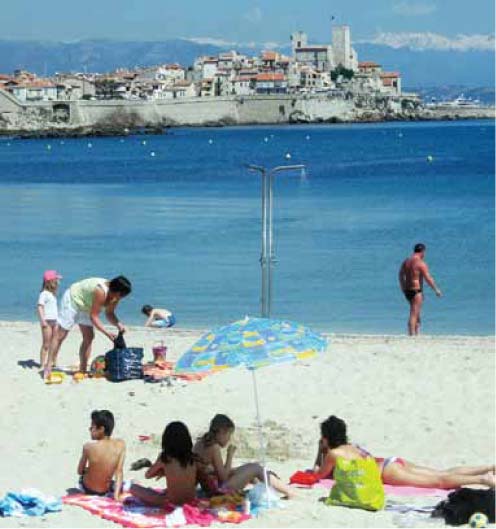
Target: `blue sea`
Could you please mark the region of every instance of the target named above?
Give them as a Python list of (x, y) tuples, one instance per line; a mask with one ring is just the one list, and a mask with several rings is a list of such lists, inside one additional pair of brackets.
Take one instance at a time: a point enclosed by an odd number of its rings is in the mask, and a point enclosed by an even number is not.
[(269, 167), (290, 163), (304, 163), (307, 170), (277, 174), (274, 189), (274, 239), (277, 262), (274, 272), (273, 316), (300, 321), (320, 330), (335, 332), (404, 334), (409, 306), (398, 289), (398, 267), (417, 241), (427, 244), (426, 260), (445, 297), (438, 299), (427, 286), (422, 332), (430, 334), (494, 334), (494, 150), (495, 130), (492, 121), (475, 121), (198, 129), (174, 129), (164, 136), (51, 140), (0, 139), (0, 320), (35, 320), (35, 305), (44, 269), (57, 268), (64, 276), (60, 294), (70, 283), (85, 277), (127, 275), (135, 289), (117, 310), (126, 323), (141, 323), (140, 306), (145, 303), (172, 309), (180, 327), (206, 328), (260, 312), (261, 192), (260, 175), (248, 172), (244, 165), (250, 162)]

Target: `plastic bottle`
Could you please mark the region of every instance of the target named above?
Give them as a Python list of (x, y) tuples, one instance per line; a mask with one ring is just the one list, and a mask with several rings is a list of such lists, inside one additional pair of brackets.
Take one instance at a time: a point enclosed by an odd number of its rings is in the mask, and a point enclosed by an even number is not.
[(251, 503), (248, 497), (246, 497), (243, 501), (243, 514), (248, 515), (252, 514), (251, 513)]

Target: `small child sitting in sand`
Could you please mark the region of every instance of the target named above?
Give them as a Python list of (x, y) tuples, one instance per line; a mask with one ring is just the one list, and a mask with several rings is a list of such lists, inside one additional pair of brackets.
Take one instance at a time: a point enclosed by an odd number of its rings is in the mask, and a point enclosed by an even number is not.
[[(490, 487), (495, 487), (494, 465), (470, 467), (456, 467), (445, 470), (439, 470), (417, 465), (398, 457), (375, 458), (381, 472), (383, 484), (399, 486), (409, 486), (444, 489), (453, 489), (468, 485), (484, 485)], [(357, 445), (348, 443), (346, 422), (335, 416), (331, 416), (321, 424), (321, 437), (314, 469), (320, 479), (331, 477), (337, 458), (341, 457), (348, 460), (360, 458), (373, 457), (369, 452)]]
[(166, 309), (158, 308), (154, 308), (150, 305), (144, 305), (142, 308), (142, 313), (148, 317), (144, 325), (148, 327), (161, 328), (172, 327), (176, 321), (174, 316), (171, 312)]
[[(226, 416), (218, 413), (210, 423), (209, 431), (199, 438), (194, 447), (194, 452), (198, 455), (200, 472), (199, 479), (203, 489), (210, 494), (231, 490), (239, 491), (255, 480), (264, 481), (264, 469), (259, 463), (249, 463), (232, 469), (233, 458), (236, 447), (229, 443), (235, 428), (233, 421)], [(267, 471), (267, 478), (271, 486), (286, 497), (291, 498), (294, 494), (273, 472)], [(226, 461), (224, 463), (221, 452), (221, 448), (227, 447)]]
[(40, 366), (42, 370), (45, 368), (47, 361), (51, 342), (53, 337), (57, 330), (58, 307), (56, 295), (60, 280), (63, 277), (54, 270), (46, 270), (43, 275), (43, 282), (41, 291), (38, 298), (37, 307), (37, 312), (41, 327), (42, 337), (42, 343), (40, 351)]
[(113, 490), (115, 500), (119, 500), (123, 482), (123, 467), (125, 455), (125, 442), (120, 439), (112, 439), (111, 437), (114, 427), (114, 416), (109, 410), (94, 410), (91, 415), (91, 421), (90, 432), (92, 441), (84, 444), (82, 454), (78, 466), (78, 473), (81, 477), (79, 483), (85, 494), (103, 496)]
[(167, 484), (167, 488), (163, 493), (132, 483), (130, 490), (131, 494), (147, 505), (158, 507), (163, 507), (166, 501), (178, 506), (187, 503), (194, 499), (196, 494), (197, 474), (196, 459), (192, 451), (193, 445), (192, 439), (187, 427), (184, 423), (176, 421), (168, 424), (163, 433), (162, 440), (162, 450), (154, 464), (144, 473), (147, 479), (165, 477)]

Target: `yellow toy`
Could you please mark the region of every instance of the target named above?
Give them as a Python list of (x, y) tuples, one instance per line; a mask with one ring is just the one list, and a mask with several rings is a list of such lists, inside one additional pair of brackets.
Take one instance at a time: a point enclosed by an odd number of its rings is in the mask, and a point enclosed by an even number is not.
[(45, 384), (58, 384), (62, 383), (65, 377), (64, 373), (60, 372), (52, 372), (45, 380)]

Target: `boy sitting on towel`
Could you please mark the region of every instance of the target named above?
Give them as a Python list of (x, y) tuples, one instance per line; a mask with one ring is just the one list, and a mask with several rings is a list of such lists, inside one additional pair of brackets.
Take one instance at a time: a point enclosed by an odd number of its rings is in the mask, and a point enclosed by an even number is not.
[(114, 416), (109, 410), (96, 410), (91, 413), (91, 424), (90, 429), (91, 441), (84, 444), (81, 458), (79, 462), (77, 471), (80, 476), (79, 484), (85, 494), (103, 496), (112, 491), (115, 500), (119, 500), (120, 495), (123, 484), (123, 468), (125, 456), (125, 442), (120, 439), (112, 439), (111, 435), (114, 428)]

